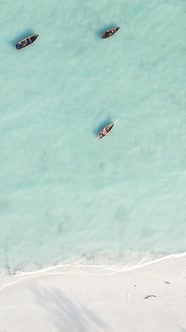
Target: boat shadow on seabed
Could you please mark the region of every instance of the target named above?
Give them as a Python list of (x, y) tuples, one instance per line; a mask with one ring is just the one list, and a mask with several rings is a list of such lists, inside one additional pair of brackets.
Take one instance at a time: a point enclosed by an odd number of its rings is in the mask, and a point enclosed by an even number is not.
[(110, 123), (112, 123), (112, 120), (110, 116), (109, 115), (106, 119), (101, 122), (100, 123), (99, 125), (93, 128), (93, 133), (95, 137), (96, 134), (96, 137), (98, 133), (106, 126)]
[(33, 29), (31, 28), (27, 28), (29, 29), (26, 29), (22, 32), (12, 39), (7, 42), (10, 44), (14, 49), (16, 44), (16, 43), (21, 40), (25, 38), (27, 36), (33, 35), (35, 33)]
[(99, 37), (106, 31), (110, 29), (112, 27), (117, 26), (117, 23), (115, 22), (111, 22), (110, 24), (104, 25), (104, 27), (98, 30), (97, 29), (96, 35)]

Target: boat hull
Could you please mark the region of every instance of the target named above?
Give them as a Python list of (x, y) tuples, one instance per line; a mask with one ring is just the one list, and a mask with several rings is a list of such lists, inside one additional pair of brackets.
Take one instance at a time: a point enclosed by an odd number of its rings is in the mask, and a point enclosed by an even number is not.
[(121, 27), (115, 27), (117, 28), (113, 28), (108, 30), (101, 35), (101, 38), (104, 39), (108, 38), (114, 35), (120, 28)]
[(108, 135), (109, 132), (113, 129), (114, 125), (114, 123), (112, 123), (106, 126), (101, 130), (97, 136), (100, 140), (101, 139)]
[(27, 47), (31, 45), (36, 41), (39, 36), (39, 34), (34, 34), (32, 35), (31, 35), (23, 39), (17, 43), (15, 47), (16, 47), (17, 50), (20, 50)]

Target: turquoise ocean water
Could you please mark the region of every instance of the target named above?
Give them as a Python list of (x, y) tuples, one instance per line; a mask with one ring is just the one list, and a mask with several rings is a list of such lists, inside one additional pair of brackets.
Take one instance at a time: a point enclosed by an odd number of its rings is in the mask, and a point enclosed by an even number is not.
[[(36, 269), (70, 260), (76, 261), (87, 260), (97, 262), (119, 262), (134, 264), (138, 261), (186, 251), (186, 110), (185, 79), (186, 59), (185, 55), (186, 9), (185, 1), (179, 0), (122, 0), (114, 1), (109, 0), (79, 1), (19, 0), (15, 2), (8, 0), (1, 4), (0, 42), (0, 189), (0, 269), (9, 273), (24, 270)], [(19, 52), (15, 50), (14, 43), (31, 33), (39, 33), (40, 37), (35, 45)], [(119, 122), (105, 140), (96, 140), (96, 135), (102, 127), (119, 118)], [(115, 36), (106, 40), (99, 38), (102, 32), (113, 26), (122, 27)]]

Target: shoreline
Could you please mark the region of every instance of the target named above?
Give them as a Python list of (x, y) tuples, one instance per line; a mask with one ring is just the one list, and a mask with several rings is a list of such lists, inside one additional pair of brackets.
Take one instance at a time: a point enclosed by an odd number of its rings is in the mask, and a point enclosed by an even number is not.
[[(186, 252), (182, 253), (168, 255), (152, 260), (142, 263), (136, 264), (132, 266), (126, 266), (109, 264), (101, 265), (85, 263), (84, 264), (74, 263), (68, 263), (58, 264), (54, 266), (50, 266), (38, 270), (18, 272), (13, 274), (3, 273), (0, 272), (0, 291), (5, 288), (16, 284), (28, 279), (33, 278), (51, 275), (59, 275), (70, 274), (72, 273), (77, 274), (81, 273), (88, 274), (98, 273), (97, 275), (105, 275), (116, 274), (122, 272), (128, 272), (148, 266), (154, 264), (164, 261), (173, 259), (182, 258), (186, 258)], [(1, 281), (1, 279), (6, 279), (9, 281), (8, 283)]]
[(67, 269), (62, 271), (56, 267), (49, 271), (26, 274), (21, 280), (20, 275), (15, 277), (14, 283), (10, 283), (0, 288), (0, 330), (20, 332), (27, 331), (44, 332), (57, 332), (61, 331), (70, 332), (124, 332), (137, 331), (183, 332), (186, 327), (186, 254), (177, 256), (173, 255), (159, 259), (153, 262), (149, 262), (142, 266), (126, 270), (119, 270), (113, 267), (108, 268), (102, 267), (89, 266), (74, 266), (73, 270)]

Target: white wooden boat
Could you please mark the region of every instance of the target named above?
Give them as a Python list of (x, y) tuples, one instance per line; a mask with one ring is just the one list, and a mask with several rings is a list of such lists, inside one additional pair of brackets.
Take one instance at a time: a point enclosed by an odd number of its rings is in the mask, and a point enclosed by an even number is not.
[(36, 41), (39, 36), (39, 34), (34, 34), (32, 35), (31, 35), (23, 39), (17, 43), (15, 47), (16, 47), (17, 50), (20, 50), (26, 47), (31, 45)]
[(117, 28), (113, 28), (108, 30), (101, 35), (101, 38), (104, 39), (105, 39), (114, 35), (120, 28), (121, 27), (115, 27)]
[(116, 120), (116, 121), (110, 124), (109, 124), (102, 129), (98, 134), (97, 137), (100, 139), (104, 138), (113, 128), (115, 124), (118, 120)]

